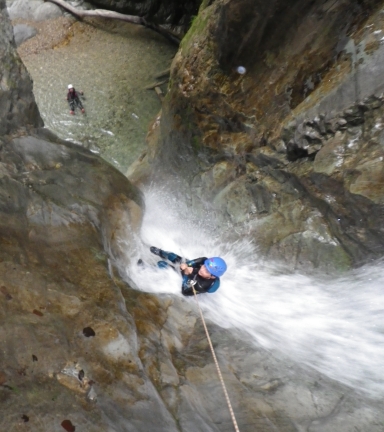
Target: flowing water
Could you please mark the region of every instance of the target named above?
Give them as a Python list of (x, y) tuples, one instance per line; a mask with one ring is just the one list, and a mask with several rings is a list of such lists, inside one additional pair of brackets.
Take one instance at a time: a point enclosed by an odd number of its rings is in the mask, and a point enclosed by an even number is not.
[[(34, 94), (46, 126), (60, 137), (81, 144), (102, 156), (123, 172), (141, 153), (145, 147), (145, 139), (150, 121), (154, 118), (161, 108), (161, 103), (153, 90), (146, 90), (145, 87), (155, 81), (155, 75), (170, 67), (176, 48), (154, 32), (132, 24), (117, 22), (107, 24), (100, 22), (102, 28), (76, 22), (72, 27), (73, 37), (55, 48), (21, 56), (34, 81)], [(67, 84), (73, 84), (76, 89), (84, 92), (85, 116), (76, 109), (76, 115), (71, 115), (66, 99)]]
[(173, 270), (162, 270), (149, 266), (143, 269), (134, 264), (139, 257), (149, 264), (155, 264), (157, 257), (149, 253), (149, 245), (153, 245), (188, 258), (220, 255), (227, 261), (228, 270), (221, 280), (221, 287), (217, 293), (199, 296), (199, 300), (207, 317), (222, 327), (238, 329), (252, 337), (254, 341), (275, 353), (290, 357), (299, 363), (315, 368), (321, 373), (376, 398), (382, 398), (384, 394), (383, 360), (384, 356), (384, 324), (382, 319), (384, 300), (384, 271), (381, 263), (350, 272), (343, 277), (309, 276), (290, 272), (279, 265), (266, 264), (259, 258), (256, 247), (246, 239), (231, 244), (221, 239), (220, 229), (214, 229), (215, 221), (207, 214), (205, 219), (195, 215), (183, 204), (165, 191), (153, 187), (145, 192), (146, 212), (136, 250), (127, 269), (128, 276), (139, 289), (155, 293), (171, 293), (180, 295), (181, 277)]

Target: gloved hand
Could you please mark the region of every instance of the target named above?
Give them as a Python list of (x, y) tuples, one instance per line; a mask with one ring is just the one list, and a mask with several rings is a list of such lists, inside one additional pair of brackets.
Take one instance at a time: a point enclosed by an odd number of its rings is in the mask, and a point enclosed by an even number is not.
[(193, 268), (188, 266), (186, 263), (181, 263), (180, 266), (180, 270), (186, 275), (188, 275), (192, 273), (193, 272)]
[(188, 288), (192, 288), (196, 283), (196, 281), (194, 280), (188, 280), (186, 284), (188, 287)]

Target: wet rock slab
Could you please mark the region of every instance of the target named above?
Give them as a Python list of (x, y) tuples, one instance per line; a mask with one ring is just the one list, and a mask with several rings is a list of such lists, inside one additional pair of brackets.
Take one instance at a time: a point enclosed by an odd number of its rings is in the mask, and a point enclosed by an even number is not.
[[(174, 430), (172, 423), (143, 371), (137, 352), (137, 341), (133, 319), (125, 308), (120, 289), (127, 286), (118, 278), (111, 278), (111, 268), (104, 247), (119, 261), (119, 251), (114, 236), (129, 239), (128, 230), (138, 230), (141, 218), (141, 195), (124, 176), (97, 156), (76, 146), (61, 143), (46, 131), (39, 131), (36, 135), (4, 139), (0, 149), (2, 165), (0, 204), (1, 221), (0, 226), (0, 276), (1, 296), (0, 300), (1, 338), (4, 348), (1, 353), (1, 383), (2, 416), (0, 429), (7, 430), (16, 427), (22, 416), (28, 416), (28, 425), (35, 430), (55, 430), (62, 426), (94, 430), (95, 425), (105, 431), (109, 422), (117, 422), (116, 413), (128, 404), (134, 404), (138, 400), (144, 401), (132, 408), (131, 414), (136, 420), (144, 417), (138, 413), (151, 409), (154, 414), (153, 419), (147, 419), (149, 427), (159, 415), (164, 420), (164, 429)], [(94, 337), (87, 338), (83, 330), (92, 326)], [(98, 408), (92, 405), (100, 399)], [(112, 405), (112, 409), (99, 408)], [(107, 412), (103, 420), (101, 412)]]

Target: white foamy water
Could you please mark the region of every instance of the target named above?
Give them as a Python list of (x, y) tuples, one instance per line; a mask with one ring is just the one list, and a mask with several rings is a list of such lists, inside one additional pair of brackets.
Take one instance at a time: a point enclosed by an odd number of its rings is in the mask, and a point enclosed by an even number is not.
[[(222, 327), (239, 329), (251, 336), (257, 344), (314, 368), (323, 374), (374, 397), (384, 397), (384, 288), (384, 271), (381, 263), (353, 271), (342, 277), (319, 276), (315, 277), (289, 273), (280, 266), (263, 262), (258, 256), (257, 247), (245, 238), (235, 243), (228, 243), (220, 237), (220, 227), (214, 228), (214, 221), (202, 218), (195, 218), (183, 203), (157, 189), (151, 189), (145, 192), (146, 211), (133, 262), (140, 257), (149, 264), (154, 264), (157, 257), (149, 253), (149, 246), (153, 245), (177, 253), (186, 258), (194, 258), (202, 256), (222, 256), (228, 264), (228, 270), (221, 280), (221, 287), (216, 293), (198, 296), (206, 317)], [(181, 277), (173, 270), (162, 270), (149, 266), (144, 270), (133, 264), (127, 270), (129, 276), (141, 291), (157, 293), (167, 292), (180, 295)], [(192, 297), (185, 301), (194, 301)]]

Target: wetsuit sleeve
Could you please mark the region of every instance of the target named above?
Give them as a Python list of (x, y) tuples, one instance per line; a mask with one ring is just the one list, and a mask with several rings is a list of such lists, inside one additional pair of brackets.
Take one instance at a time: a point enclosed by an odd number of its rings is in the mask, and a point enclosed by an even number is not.
[(207, 259), (206, 257), (200, 257), (202, 258), (198, 258), (191, 260), (187, 260), (186, 263), (189, 267), (197, 268), (201, 267)]

